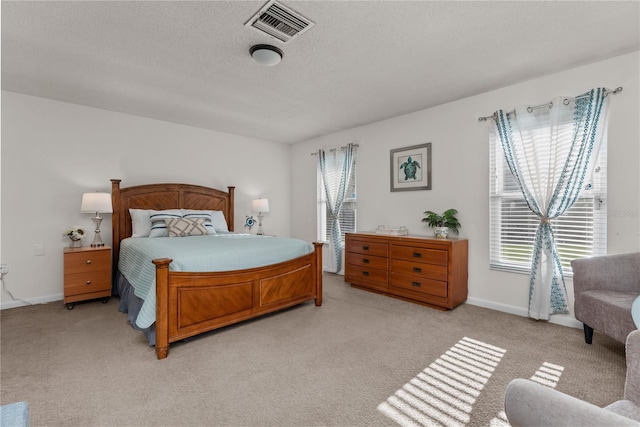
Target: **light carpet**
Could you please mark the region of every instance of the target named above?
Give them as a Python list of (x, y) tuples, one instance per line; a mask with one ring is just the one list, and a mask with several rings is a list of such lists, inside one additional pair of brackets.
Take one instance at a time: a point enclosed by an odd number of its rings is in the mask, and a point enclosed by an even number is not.
[(557, 389), (602, 407), (622, 397), (625, 372), (624, 346), (596, 332), (593, 345), (585, 345), (582, 330), (546, 323), (466, 304), (445, 312), (349, 287), (340, 275), (324, 274), (324, 306), (315, 308), (313, 302), (171, 345), (168, 359), (156, 361), (154, 349), (146, 344), (142, 335), (129, 327), (124, 314), (118, 312), (117, 297), (106, 304), (96, 302), (77, 304), (74, 310), (67, 310), (62, 302), (3, 310), (1, 314), (0, 373), (0, 404), (22, 401), (30, 403), (31, 426), (321, 426), (467, 425), (472, 426), (505, 425), (502, 412), (505, 387), (511, 379), (537, 376)]

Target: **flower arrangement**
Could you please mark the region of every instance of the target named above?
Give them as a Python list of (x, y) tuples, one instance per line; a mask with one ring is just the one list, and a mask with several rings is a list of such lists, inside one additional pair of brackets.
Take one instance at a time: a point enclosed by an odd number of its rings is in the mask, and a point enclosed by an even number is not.
[(71, 240), (76, 241), (80, 240), (85, 237), (86, 232), (84, 228), (85, 227), (75, 226), (71, 226), (73, 227), (69, 227), (63, 234), (63, 237), (67, 237)]

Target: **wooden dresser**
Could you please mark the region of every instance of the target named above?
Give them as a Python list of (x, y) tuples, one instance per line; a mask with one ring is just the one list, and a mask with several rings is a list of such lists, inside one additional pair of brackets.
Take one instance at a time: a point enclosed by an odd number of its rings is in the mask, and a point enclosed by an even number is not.
[(402, 299), (444, 309), (451, 309), (464, 302), (467, 297), (468, 259), (468, 239), (441, 239), (419, 236), (391, 236), (372, 233), (346, 233), (345, 255), (345, 281), (355, 287), (380, 293)]
[(98, 247), (64, 248), (64, 302), (68, 309), (73, 309), (75, 302), (94, 299), (101, 298), (103, 303), (107, 302), (111, 295), (111, 248), (107, 246)]

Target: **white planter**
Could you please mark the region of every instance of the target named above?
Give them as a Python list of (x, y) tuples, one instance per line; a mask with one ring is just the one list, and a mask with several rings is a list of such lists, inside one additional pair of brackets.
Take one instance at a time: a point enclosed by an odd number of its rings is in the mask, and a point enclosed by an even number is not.
[(437, 239), (446, 239), (448, 235), (449, 231), (449, 228), (447, 227), (434, 227), (434, 234)]

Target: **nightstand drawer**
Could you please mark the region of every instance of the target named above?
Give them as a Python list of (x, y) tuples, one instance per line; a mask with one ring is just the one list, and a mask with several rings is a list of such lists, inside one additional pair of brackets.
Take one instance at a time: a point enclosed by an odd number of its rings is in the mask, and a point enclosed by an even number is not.
[(97, 250), (89, 251), (69, 252), (65, 253), (64, 260), (64, 266), (65, 274), (72, 274), (90, 271), (111, 270), (111, 254), (110, 249), (106, 250)]
[(108, 271), (85, 272), (70, 274), (66, 274), (64, 280), (64, 286), (65, 296), (69, 296), (104, 291), (109, 291), (111, 288), (110, 272)]

